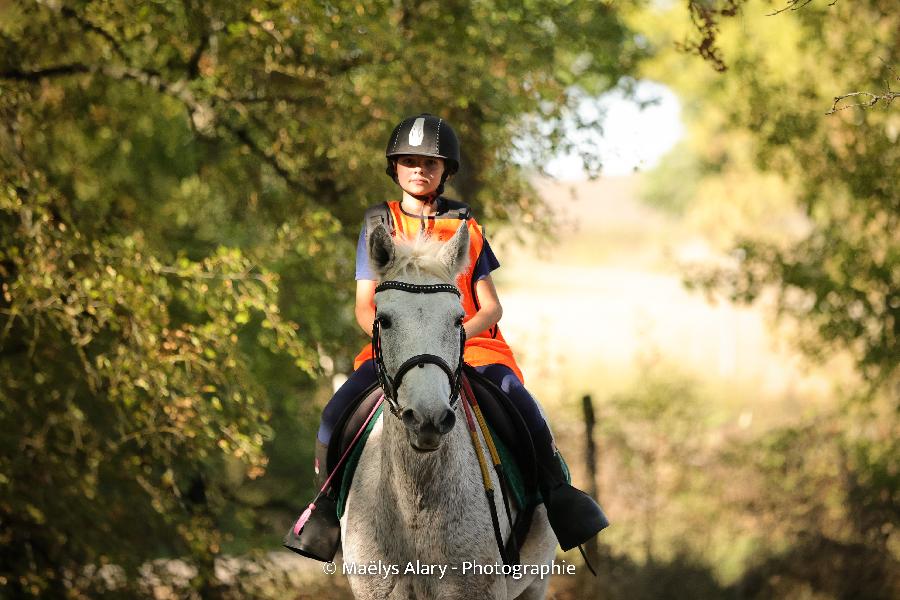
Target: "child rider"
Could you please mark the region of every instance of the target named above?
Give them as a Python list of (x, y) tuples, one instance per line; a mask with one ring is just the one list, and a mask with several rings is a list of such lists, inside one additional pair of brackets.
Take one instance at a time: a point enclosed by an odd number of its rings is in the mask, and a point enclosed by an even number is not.
[[(590, 496), (568, 484), (557, 455), (554, 440), (540, 407), (523, 385), (523, 376), (497, 325), (503, 311), (490, 273), (500, 265), (476, 221), (469, 216), (471, 266), (458, 280), (466, 314), (464, 326), (467, 337), (464, 360), (509, 395), (522, 415), (533, 438), (538, 464), (539, 486), (551, 525), (563, 550), (568, 550), (588, 540), (609, 524), (602, 510)], [(412, 237), (421, 231), (442, 241), (449, 239), (457, 229), (460, 218), (468, 218), (468, 206), (441, 197), (445, 182), (460, 168), (460, 146), (454, 130), (439, 117), (425, 113), (404, 119), (393, 131), (386, 150), (387, 173), (401, 189), (403, 199), (389, 202), (381, 211), (390, 213), (395, 236)], [(325, 407), (317, 437), (316, 470), (324, 470), (327, 447), (337, 421), (349, 405), (377, 380), (370, 344), (355, 358), (354, 371)], [(377, 281), (369, 266), (364, 223), (358, 242), (356, 264), (357, 285), (355, 311), (357, 322), (366, 334), (371, 335), (375, 314), (374, 294)], [(301, 552), (329, 562), (336, 551), (336, 543), (302, 539), (305, 533), (330, 532), (321, 539), (338, 540), (339, 523), (333, 510), (313, 511), (300, 536), (302, 545), (318, 552)]]

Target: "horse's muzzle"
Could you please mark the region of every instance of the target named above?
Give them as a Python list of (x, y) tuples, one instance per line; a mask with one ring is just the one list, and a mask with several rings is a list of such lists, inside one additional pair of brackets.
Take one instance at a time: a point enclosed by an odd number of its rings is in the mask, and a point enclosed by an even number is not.
[(438, 449), (443, 436), (454, 428), (456, 417), (455, 412), (451, 409), (445, 409), (437, 419), (429, 418), (423, 418), (415, 409), (407, 408), (402, 413), (401, 418), (406, 428), (408, 438), (413, 449), (422, 452), (430, 452)]

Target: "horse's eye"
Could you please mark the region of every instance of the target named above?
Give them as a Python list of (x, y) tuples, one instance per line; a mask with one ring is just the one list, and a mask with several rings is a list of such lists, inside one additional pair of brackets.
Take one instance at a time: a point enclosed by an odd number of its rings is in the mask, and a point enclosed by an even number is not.
[(388, 329), (392, 326), (392, 322), (389, 316), (382, 315), (377, 318), (380, 324), (383, 329)]

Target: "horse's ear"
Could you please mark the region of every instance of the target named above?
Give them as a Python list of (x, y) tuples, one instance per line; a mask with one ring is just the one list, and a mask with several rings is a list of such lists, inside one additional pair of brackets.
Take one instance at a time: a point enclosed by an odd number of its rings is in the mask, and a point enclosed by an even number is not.
[(395, 253), (394, 243), (392, 238), (383, 225), (379, 223), (369, 235), (368, 240), (368, 253), (371, 266), (380, 278), (392, 265), (394, 261)]
[(469, 260), (469, 235), (467, 223), (463, 221), (454, 236), (443, 245), (438, 256), (439, 260), (445, 265), (454, 277), (467, 268)]

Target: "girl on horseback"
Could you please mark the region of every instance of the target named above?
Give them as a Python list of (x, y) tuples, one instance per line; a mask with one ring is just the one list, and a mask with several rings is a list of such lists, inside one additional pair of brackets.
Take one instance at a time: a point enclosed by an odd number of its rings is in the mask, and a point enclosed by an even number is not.
[[(386, 150), (386, 172), (400, 188), (402, 199), (370, 207), (360, 233), (356, 258), (356, 319), (362, 330), (371, 336), (376, 313), (374, 300), (376, 279), (370, 267), (367, 246), (367, 230), (376, 222), (389, 225), (393, 235), (411, 238), (421, 233), (444, 242), (453, 236), (463, 219), (467, 222), (470, 236), (469, 267), (457, 280), (466, 314), (463, 325), (466, 335), (464, 360), (507, 394), (518, 408), (532, 436), (538, 463), (539, 488), (545, 504), (549, 521), (563, 550), (568, 550), (588, 540), (609, 524), (602, 511), (592, 498), (567, 483), (551, 432), (540, 407), (523, 385), (524, 378), (497, 325), (503, 311), (490, 273), (500, 265), (482, 231), (465, 204), (447, 199), (441, 195), (448, 178), (458, 171), (460, 162), (459, 142), (453, 129), (440, 118), (427, 113), (402, 120), (393, 131)], [(338, 421), (346, 409), (377, 381), (370, 344), (355, 358), (354, 371), (325, 407), (317, 437), (315, 473), (324, 478), (328, 445)], [(300, 535), (299, 553), (321, 560), (330, 561), (336, 552), (340, 525), (333, 510), (314, 510)]]

